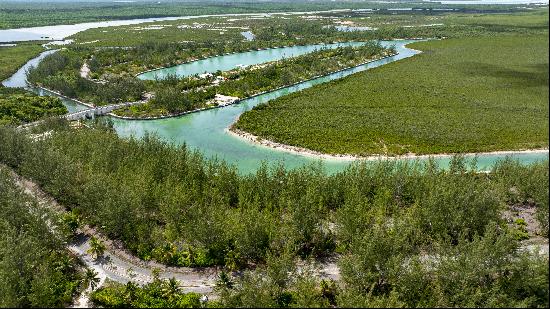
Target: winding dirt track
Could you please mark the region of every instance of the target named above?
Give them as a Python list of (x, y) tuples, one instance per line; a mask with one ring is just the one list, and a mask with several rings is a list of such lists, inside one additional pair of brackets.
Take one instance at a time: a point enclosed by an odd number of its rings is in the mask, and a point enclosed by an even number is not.
[[(86, 225), (79, 228), (79, 233), (74, 242), (67, 244), (67, 249), (74, 254), (88, 267), (96, 271), (100, 280), (99, 286), (103, 285), (106, 279), (122, 283), (133, 282), (140, 285), (146, 284), (153, 281), (153, 269), (159, 270), (159, 278), (175, 278), (180, 284), (182, 291), (199, 293), (214, 297), (214, 286), (221, 268), (217, 267), (196, 268), (182, 267), (170, 267), (154, 262), (141, 260), (123, 248), (121, 244), (106, 238), (92, 228)], [(40, 206), (54, 211), (58, 213), (63, 213), (67, 210), (41, 189), (37, 184), (20, 176), (7, 166), (0, 164), (0, 168), (9, 171), (15, 182), (24, 192), (37, 200)], [(315, 267), (316, 275), (322, 278), (329, 278), (335, 280), (340, 278), (339, 271), (334, 258), (330, 259)], [(95, 259), (87, 252), (90, 247), (90, 240), (91, 236), (101, 239), (106, 246), (106, 250), (103, 257)], [(88, 307), (89, 288), (75, 302), (74, 307)]]

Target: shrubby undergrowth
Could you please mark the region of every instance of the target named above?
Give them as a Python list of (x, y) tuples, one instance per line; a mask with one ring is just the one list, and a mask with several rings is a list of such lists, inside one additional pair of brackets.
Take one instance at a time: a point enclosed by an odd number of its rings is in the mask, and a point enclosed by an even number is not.
[[(389, 161), (355, 164), (340, 173), (328, 175), (320, 164), (289, 171), (281, 167), (261, 166), (254, 174), (240, 175), (234, 167), (222, 162), (207, 159), (183, 146), (174, 147), (151, 136), (138, 140), (120, 138), (107, 127), (97, 125), (95, 129), (69, 130), (61, 120), (56, 125), (56, 132), (47, 140), (32, 142), (23, 134), (6, 127), (0, 128), (0, 160), (21, 174), (32, 179), (85, 222), (96, 226), (111, 238), (118, 239), (143, 260), (153, 259), (169, 265), (184, 266), (224, 265), (230, 270), (260, 266), (240, 279), (228, 279), (220, 286), (221, 304), (247, 306), (256, 302), (271, 306), (296, 306), (337, 304), (343, 306), (495, 306), (508, 305), (543, 306), (548, 304), (548, 281), (547, 258), (523, 252), (501, 213), (515, 203), (528, 202), (536, 207), (543, 235), (547, 235), (548, 193), (548, 161), (524, 166), (510, 159), (499, 162), (491, 174), (479, 173), (461, 157), (455, 157), (448, 169), (441, 169), (432, 160), (426, 163)], [(335, 254), (342, 256), (339, 263), (343, 280), (340, 286), (318, 280), (293, 266), (298, 259), (317, 258)]]
[(36, 121), (43, 118), (56, 116), (64, 114), (68, 111), (63, 105), (59, 98), (43, 96), (38, 96), (32, 93), (19, 88), (7, 88), (0, 86), (0, 125), (10, 124), (15, 125)]
[(90, 299), (94, 304), (104, 308), (165, 308), (202, 308), (201, 295), (197, 293), (183, 293), (176, 279), (164, 280), (157, 278), (154, 281), (144, 286), (139, 286), (132, 282), (128, 282), (126, 285), (114, 282), (110, 282), (105, 286), (93, 292)]
[(64, 246), (64, 233), (53, 233), (46, 223), (57, 225), (58, 218), (38, 207), (38, 203), (23, 193), (14, 183), (12, 177), (0, 166), (0, 229), (0, 295), (0, 307), (60, 307), (70, 304), (82, 281), (82, 277), (77, 270), (77, 261), (75, 257), (69, 255)]
[(76, 97), (88, 102), (100, 105), (117, 103), (140, 100), (144, 89), (144, 85), (140, 80), (133, 77), (125, 75), (109, 77), (105, 82), (101, 81), (93, 81), (80, 76), (80, 68), (84, 62), (83, 55), (76, 51), (57, 52), (49, 55), (44, 58), (37, 67), (31, 68), (27, 74), (27, 78), (30, 83), (37, 84), (50, 89), (54, 89), (67, 96), (72, 97)]

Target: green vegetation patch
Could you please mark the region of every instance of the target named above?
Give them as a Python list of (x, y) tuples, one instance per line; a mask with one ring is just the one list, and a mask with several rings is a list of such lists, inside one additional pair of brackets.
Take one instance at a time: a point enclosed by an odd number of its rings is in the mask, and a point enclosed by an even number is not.
[[(460, 158), (453, 161), (449, 172), (438, 168), (434, 162), (422, 163), (392, 161), (369, 165), (365, 163), (354, 165), (339, 174), (327, 175), (319, 165), (288, 171), (282, 167), (272, 168), (262, 167), (253, 175), (239, 175), (234, 167), (221, 162), (205, 160), (201, 155), (183, 147), (176, 148), (149, 136), (140, 140), (121, 139), (115, 133), (100, 128), (75, 130), (62, 129), (60, 124), (57, 132), (46, 139), (34, 141), (10, 128), (0, 126), (0, 160), (38, 183), (61, 203), (69, 207), (87, 224), (94, 225), (111, 238), (121, 240), (128, 249), (143, 259), (178, 266), (195, 266), (224, 265), (232, 270), (264, 262), (269, 253), (278, 254), (288, 251), (298, 257), (319, 257), (338, 252), (344, 253), (351, 249), (355, 238), (364, 235), (374, 224), (407, 218), (406, 224), (398, 229), (414, 246), (413, 251), (429, 250), (435, 242), (454, 243), (464, 236), (483, 235), (489, 222), (504, 222), (500, 213), (506, 203), (529, 203), (535, 207), (541, 228), (548, 228), (541, 223), (548, 219), (548, 161), (528, 167), (517, 166), (508, 161), (495, 171), (497, 176), (473, 173)], [(513, 185), (518, 195), (509, 200), (506, 193)], [(513, 175), (530, 175), (521, 178)], [(539, 233), (547, 236), (547, 230)]]
[(548, 260), (546, 256), (515, 249), (517, 242), (508, 234), (504, 233), (494, 224), (489, 225), (487, 235), (469, 240), (464, 239), (454, 246), (442, 246), (430, 254), (409, 255), (410, 241), (400, 230), (408, 219), (402, 218), (391, 223), (375, 227), (358, 236), (351, 253), (338, 261), (341, 277), (338, 283), (316, 278), (303, 269), (297, 270), (295, 262), (283, 256), (274, 257), (263, 266), (252, 271), (248, 271), (234, 281), (226, 280), (221, 275), (218, 284), (221, 291), (218, 303), (221, 307), (232, 308), (260, 307), (265, 308), (355, 308), (488, 307), (537, 307), (548, 305)]
[(179, 282), (174, 279), (164, 280), (156, 278), (153, 282), (141, 287), (131, 282), (125, 285), (113, 282), (95, 291), (91, 295), (91, 300), (97, 306), (105, 308), (199, 308), (203, 307), (200, 300), (201, 295), (197, 293), (183, 293), (179, 286)]
[(0, 82), (8, 78), (20, 68), (21, 66), (44, 50), (44, 48), (39, 45), (31, 44), (19, 44), (16, 46), (10, 46), (0, 47)]
[[(171, 1), (167, 2), (151, 1), (138, 1), (127, 3), (121, 2), (95, 1), (34, 1), (30, 6), (28, 2), (10, 1), (1, 1), (0, 6), (0, 29), (67, 24), (98, 21), (171, 16), (183, 16), (217, 14), (275, 12), (291, 12), (345, 9), (372, 8), (370, 9), (403, 8), (411, 7), (410, 3), (388, 3), (356, 1), (264, 1), (256, 2), (244, 0), (222, 1), (217, 0), (197, 1), (192, 0), (188, 1)], [(415, 3), (414, 7), (433, 8), (446, 8), (453, 7), (461, 10), (472, 11), (481, 11), (485, 10), (498, 11), (517, 10), (517, 5), (444, 5), (437, 3)], [(382, 10), (387, 14), (395, 13), (395, 11)], [(344, 13), (350, 14), (350, 10)]]
[(15, 184), (13, 180), (6, 170), (0, 166), (0, 230), (0, 295), (0, 307), (5, 308), (14, 307), (61, 307), (70, 304), (74, 295), (81, 283), (82, 278), (78, 272), (76, 257), (71, 256), (64, 248), (64, 236), (52, 232), (46, 222), (56, 227), (59, 218), (39, 207), (37, 201), (24, 194)]
[(66, 108), (62, 103), (60, 99), (56, 97), (43, 96), (39, 96), (21, 89), (4, 88), (0, 86), (0, 125), (7, 124), (19, 125), (17, 124), (32, 122), (47, 117), (62, 115), (68, 112)]
[(102, 105), (107, 104), (140, 100), (144, 85), (139, 79), (125, 75), (121, 76), (113, 76), (107, 81), (100, 81), (83, 78), (80, 75), (80, 70), (84, 62), (82, 55), (77, 52), (69, 50), (57, 52), (44, 57), (38, 66), (29, 70), (27, 77), (29, 82), (43, 86), (50, 89), (54, 89), (67, 96), (80, 99), (84, 101)]
[(363, 155), (378, 154), (396, 155), (410, 153), (423, 154), (476, 152), (502, 150), (539, 148), (548, 146), (548, 34), (529, 36), (508, 35), (429, 41), (412, 44), (410, 48), (421, 49), (423, 53), (414, 57), (283, 97), (244, 113), (236, 124), (237, 128), (274, 141), (326, 153)]
[[(121, 241), (129, 250), (143, 259), (176, 266), (194, 266), (223, 265), (227, 271), (249, 268), (236, 278), (221, 273), (217, 288), (219, 303), (206, 304), (227, 307), (326, 307), (330, 306), (353, 307), (395, 306), (414, 307), (548, 307), (548, 256), (520, 249), (522, 245), (502, 215), (516, 205), (529, 205), (535, 209), (543, 235), (548, 235), (548, 167), (548, 161), (524, 166), (513, 160), (501, 160), (489, 174), (478, 173), (461, 157), (454, 157), (448, 170), (442, 170), (433, 162), (401, 162), (396, 160), (354, 164), (338, 174), (327, 175), (319, 165), (288, 171), (281, 167), (261, 167), (255, 174), (239, 175), (234, 167), (220, 162), (207, 160), (184, 147), (175, 148), (148, 136), (142, 140), (124, 139), (100, 126), (89, 129), (70, 129), (57, 122), (57, 129), (47, 139), (32, 141), (24, 134), (7, 127), (0, 127), (0, 161), (32, 180), (72, 211), (65, 218), (65, 223), (76, 222), (72, 215), (93, 226), (112, 239)], [(197, 306), (197, 294), (183, 294), (176, 282), (156, 281), (139, 289), (133, 284), (108, 286), (93, 293), (92, 300), (99, 306), (136, 307)], [(328, 255), (339, 256), (340, 286), (318, 281), (303, 268), (296, 269), (297, 263), (309, 258), (318, 260)]]
[(197, 108), (217, 106), (215, 99), (216, 94), (228, 95), (233, 97), (242, 99), (264, 91), (270, 91), (282, 86), (286, 86), (345, 68), (358, 65), (367, 61), (395, 53), (394, 49), (385, 49), (377, 42), (371, 41), (362, 46), (354, 47), (349, 46), (334, 49), (326, 48), (304, 55), (257, 65), (244, 69), (237, 69), (221, 73), (222, 81), (218, 80), (214, 75), (206, 78), (200, 78), (196, 76), (187, 77), (179, 80), (174, 76), (157, 81), (150, 81), (146, 83), (155, 94), (155, 98), (150, 101), (150, 103), (138, 106), (133, 106), (118, 113), (125, 116), (139, 117), (146, 116), (156, 116), (180, 112)]

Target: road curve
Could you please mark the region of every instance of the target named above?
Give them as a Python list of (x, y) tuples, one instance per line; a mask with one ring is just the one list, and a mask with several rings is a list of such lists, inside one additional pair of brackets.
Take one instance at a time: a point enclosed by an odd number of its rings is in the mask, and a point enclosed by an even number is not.
[[(195, 292), (207, 295), (211, 298), (215, 298), (214, 289), (221, 267), (192, 268), (188, 267), (171, 267), (152, 261), (143, 261), (133, 255), (127, 250), (123, 248), (121, 243), (109, 239), (103, 236), (97, 231), (89, 226), (85, 225), (79, 228), (78, 234), (73, 242), (67, 244), (67, 249), (81, 260), (87, 267), (96, 271), (100, 280), (100, 287), (107, 279), (125, 284), (131, 281), (141, 286), (154, 281), (153, 270), (159, 270), (159, 277), (163, 279), (176, 278), (183, 292)], [(61, 214), (67, 210), (44, 191), (34, 182), (19, 175), (10, 168), (0, 163), (0, 169), (4, 169), (9, 171), (16, 183), (24, 192), (37, 200), (40, 206), (54, 211)], [(334, 259), (329, 259), (315, 267), (317, 277), (336, 280), (340, 278), (338, 268)], [(95, 259), (87, 252), (90, 247), (90, 239), (93, 236), (101, 240), (107, 246), (103, 257)], [(88, 306), (87, 296), (91, 290), (87, 289), (75, 302), (74, 307), (84, 307)]]

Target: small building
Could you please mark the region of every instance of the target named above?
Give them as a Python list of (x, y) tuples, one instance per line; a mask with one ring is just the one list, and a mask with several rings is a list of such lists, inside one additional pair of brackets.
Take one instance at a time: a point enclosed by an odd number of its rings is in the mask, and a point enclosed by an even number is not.
[(214, 102), (219, 106), (225, 106), (230, 105), (234, 103), (240, 99), (237, 97), (227, 96), (219, 94), (216, 94), (214, 98)]
[(218, 76), (216, 76), (216, 77), (212, 83), (213, 85), (217, 85), (221, 82), (225, 81), (226, 79), (226, 78), (220, 75)]
[(207, 73), (209, 72), (201, 74), (198, 77), (202, 79), (210, 78), (214, 76), (213, 75), (212, 73)]

